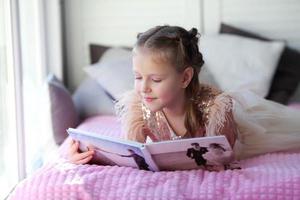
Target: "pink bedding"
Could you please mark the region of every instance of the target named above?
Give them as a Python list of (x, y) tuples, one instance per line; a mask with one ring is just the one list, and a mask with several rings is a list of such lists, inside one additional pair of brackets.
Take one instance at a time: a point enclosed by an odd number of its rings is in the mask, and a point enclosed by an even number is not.
[[(139, 170), (127, 167), (87, 165), (75, 165), (67, 163), (63, 158), (47, 164), (30, 177), (21, 182), (10, 196), (9, 199), (42, 199), (40, 200), (52, 199), (129, 199), (214, 199), (300, 199), (300, 153), (275, 153), (264, 155), (250, 159), (241, 161), (242, 170), (230, 170), (218, 172), (211, 172), (200, 170), (181, 171), (169, 172), (152, 172)], [(78, 127), (85, 130), (90, 130), (116, 137), (120, 137), (120, 125), (115, 117), (98, 117), (88, 119)], [(61, 146), (61, 151), (65, 153), (66, 142)]]

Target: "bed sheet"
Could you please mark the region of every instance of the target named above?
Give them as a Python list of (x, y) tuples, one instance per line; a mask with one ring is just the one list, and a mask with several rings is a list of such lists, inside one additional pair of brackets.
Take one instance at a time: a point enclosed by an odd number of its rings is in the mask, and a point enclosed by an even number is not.
[[(153, 172), (140, 170), (128, 167), (88, 165), (76, 165), (68, 163), (64, 158), (69, 139), (67, 139), (60, 148), (61, 153), (59, 157), (44, 166), (31, 176), (19, 183), (8, 199), (12, 200), (19, 199), (25, 200), (28, 199), (84, 199), (88, 200), (95, 199), (152, 199), (176, 199), (180, 200), (191, 199), (239, 199), (243, 200), (254, 199), (300, 199), (300, 153), (295, 152), (283, 153), (285, 152), (268, 154), (241, 161), (242, 170), (229, 170), (218, 172), (212, 172), (201, 170), (193, 170), (166, 172)], [(95, 116), (84, 121), (78, 128), (116, 137), (120, 137), (121, 131), (120, 124), (116, 117), (110, 116)]]

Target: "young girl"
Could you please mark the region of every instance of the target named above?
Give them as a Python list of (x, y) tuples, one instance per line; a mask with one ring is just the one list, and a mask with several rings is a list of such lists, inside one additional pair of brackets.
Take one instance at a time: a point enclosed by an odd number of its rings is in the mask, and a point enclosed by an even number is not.
[[(177, 26), (157, 26), (137, 36), (137, 41), (133, 50), (133, 71), (135, 75), (135, 89), (125, 94), (116, 105), (120, 114), (123, 128), (126, 133), (128, 139), (143, 142), (151, 142), (193, 137), (201, 137), (217, 135), (225, 135), (234, 149), (237, 158), (240, 159), (264, 153), (294, 149), (300, 149), (300, 112), (279, 104), (263, 99), (248, 91), (224, 92), (205, 84), (199, 84), (198, 76), (204, 63), (202, 55), (198, 48), (198, 30), (194, 28), (189, 31)], [(87, 163), (92, 159), (93, 151), (78, 153), (78, 142), (72, 142), (70, 149), (70, 161), (74, 163)]]

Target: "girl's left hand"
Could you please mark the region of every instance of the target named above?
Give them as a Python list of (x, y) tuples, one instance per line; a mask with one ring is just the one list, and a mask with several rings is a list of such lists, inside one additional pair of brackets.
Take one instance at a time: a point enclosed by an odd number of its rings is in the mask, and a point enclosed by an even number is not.
[(71, 163), (76, 164), (85, 164), (92, 160), (94, 154), (94, 150), (92, 149), (88, 149), (90, 150), (81, 153), (80, 151), (79, 153), (79, 141), (72, 140), (69, 147), (69, 154), (68, 158)]

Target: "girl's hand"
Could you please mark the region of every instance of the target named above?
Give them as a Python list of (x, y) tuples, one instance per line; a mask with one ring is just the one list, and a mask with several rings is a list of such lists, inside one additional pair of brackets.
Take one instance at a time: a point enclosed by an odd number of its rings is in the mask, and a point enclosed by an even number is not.
[(69, 153), (68, 158), (71, 163), (76, 164), (85, 164), (89, 162), (93, 157), (94, 153), (94, 149), (93, 151), (92, 149), (85, 152), (79, 153), (79, 141), (71, 140), (69, 148)]

